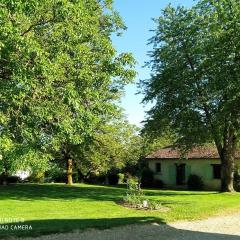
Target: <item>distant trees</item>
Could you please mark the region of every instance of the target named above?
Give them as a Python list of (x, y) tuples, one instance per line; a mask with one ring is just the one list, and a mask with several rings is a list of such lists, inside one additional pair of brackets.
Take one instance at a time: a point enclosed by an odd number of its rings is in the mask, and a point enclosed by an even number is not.
[(128, 165), (137, 165), (139, 159), (141, 148), (141, 138), (138, 134), (138, 129), (134, 126), (121, 119), (99, 126), (99, 127), (95, 132), (93, 136), (91, 144), (87, 144), (81, 148), (79, 148), (80, 153), (76, 155), (75, 161), (84, 174), (85, 175), (90, 175), (97, 176), (101, 175), (106, 176), (112, 173), (116, 174), (124, 169)]
[(154, 101), (154, 105), (148, 113), (148, 120), (144, 128), (159, 135), (166, 129), (174, 129), (177, 142), (186, 148), (190, 148), (195, 145), (213, 141), (217, 148), (222, 164), (222, 191), (233, 191), (233, 180), (236, 145), (239, 139), (240, 119), (240, 64), (240, 27), (239, 23), (240, 15), (239, 0), (201, 0), (193, 8), (175, 7), (168, 6), (156, 21), (157, 25), (154, 35), (150, 41), (153, 47), (149, 64), (152, 69), (152, 75), (150, 80), (141, 81), (141, 85), (145, 95), (144, 102)]
[[(79, 0), (74, 1), (52, 0), (11, 1), (3, 0), (0, 4), (0, 119), (0, 126), (1, 139), (5, 139), (6, 145), (10, 143), (11, 151), (15, 156), (28, 156), (29, 164), (36, 163), (36, 158), (40, 165), (46, 160), (60, 157), (65, 161), (68, 171), (68, 183), (71, 184), (72, 159), (77, 147), (91, 142), (94, 132), (98, 125), (104, 123), (109, 116), (118, 116), (116, 101), (120, 98), (124, 85), (132, 81), (135, 73), (132, 69), (134, 60), (130, 54), (124, 53), (118, 55), (112, 44), (110, 37), (112, 33), (118, 33), (125, 27), (118, 14), (113, 10), (112, 1), (107, 0), (103, 1), (91, 0), (87, 1)], [(7, 154), (2, 145), (3, 162), (7, 160)], [(15, 157), (16, 161), (16, 165), (20, 164), (19, 158)]]

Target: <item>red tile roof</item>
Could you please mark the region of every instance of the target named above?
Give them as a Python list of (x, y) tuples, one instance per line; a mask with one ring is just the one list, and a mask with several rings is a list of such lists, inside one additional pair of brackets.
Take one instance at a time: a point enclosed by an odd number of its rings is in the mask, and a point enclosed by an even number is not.
[[(220, 158), (216, 148), (207, 146), (202, 146), (204, 147), (196, 147), (191, 150), (185, 154), (181, 155), (181, 151), (176, 148), (174, 149), (171, 147), (167, 147), (154, 152), (146, 157), (146, 159), (177, 159), (183, 157), (181, 158), (194, 159), (218, 159)], [(240, 154), (240, 153), (239, 150), (236, 154), (239, 158)]]

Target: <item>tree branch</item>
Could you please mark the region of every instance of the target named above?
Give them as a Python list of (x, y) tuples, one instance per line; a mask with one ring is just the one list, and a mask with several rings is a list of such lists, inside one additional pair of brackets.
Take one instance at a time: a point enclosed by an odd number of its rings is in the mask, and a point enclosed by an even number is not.
[[(211, 118), (211, 115), (208, 108), (207, 104), (204, 102), (202, 102), (204, 112), (205, 112), (206, 117), (207, 121), (209, 124), (212, 130), (212, 134), (219, 154), (222, 152), (222, 145), (215, 128)], [(190, 66), (191, 71), (193, 72), (195, 78), (195, 70), (193, 62), (190, 57), (187, 51), (186, 52), (186, 47), (184, 43), (183, 44), (187, 61)], [(202, 99), (203, 97), (203, 90), (200, 85), (196, 82), (197, 90), (197, 92), (200, 98)]]
[(55, 19), (53, 18), (45, 21), (43, 21), (33, 24), (26, 30), (22, 33), (21, 32), (21, 36), (23, 36), (29, 32), (33, 29), (38, 26), (41, 26), (49, 23), (53, 21)]

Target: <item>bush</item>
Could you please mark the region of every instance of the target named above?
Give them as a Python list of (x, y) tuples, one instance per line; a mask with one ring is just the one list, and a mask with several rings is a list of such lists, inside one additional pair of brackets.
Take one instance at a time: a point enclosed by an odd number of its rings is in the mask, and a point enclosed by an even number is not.
[(127, 180), (134, 179), (137, 181), (139, 180), (136, 178), (137, 177), (132, 175), (128, 172), (127, 172), (125, 173), (124, 174), (124, 178), (123, 182), (126, 183), (129, 181)]
[(132, 177), (128, 179), (127, 184), (127, 192), (128, 194), (143, 195), (143, 191), (141, 189), (137, 178)]
[(12, 184), (21, 182), (21, 181), (20, 177), (16, 176), (8, 176), (4, 174), (1, 174), (0, 177), (0, 184), (4, 184), (4, 182), (7, 184)]
[(125, 174), (123, 173), (119, 173), (118, 175), (119, 179), (119, 183), (122, 184), (124, 183), (125, 178)]
[(190, 190), (202, 190), (204, 186), (204, 184), (202, 178), (200, 176), (193, 174), (191, 174), (188, 179), (187, 183), (189, 191)]
[(141, 209), (157, 210), (161, 208), (162, 206), (162, 204), (160, 202), (147, 199), (140, 187), (140, 186), (137, 180), (133, 178), (130, 178), (127, 183), (127, 191), (126, 195), (123, 199), (125, 204), (126, 204), (131, 207)]
[(160, 189), (164, 188), (164, 182), (163, 181), (159, 179), (155, 179), (153, 183), (154, 188), (156, 188)]
[(106, 183), (106, 175), (97, 175), (99, 176), (92, 174), (90, 175), (86, 178), (84, 178), (84, 182), (90, 184), (102, 184)]
[(7, 175), (4, 173), (3, 172), (0, 176), (0, 182), (1, 186), (2, 184), (7, 183)]
[[(79, 181), (78, 172), (74, 171), (72, 174), (73, 183), (78, 183)], [(65, 172), (65, 184), (66, 182), (67, 175)]]
[[(48, 182), (61, 183), (66, 183), (67, 179), (67, 175), (66, 171), (61, 171), (63, 172), (58, 172), (51, 178), (49, 179), (48, 177)], [(77, 183), (78, 181), (78, 174), (77, 172), (73, 172), (72, 175), (72, 179), (73, 183)]]
[(43, 183), (44, 181), (45, 175), (44, 177), (44, 172), (34, 172), (25, 180), (31, 183)]
[(11, 176), (7, 177), (6, 181), (7, 179), (7, 183), (8, 183), (12, 184), (21, 182), (21, 178), (17, 176)]
[(117, 174), (111, 173), (113, 174), (109, 174), (108, 177), (108, 183), (111, 185), (117, 185), (119, 180), (119, 178), (118, 174)]
[(154, 185), (154, 178), (153, 173), (149, 168), (145, 168), (142, 170), (141, 177), (141, 186), (144, 187), (153, 187)]
[(144, 199), (144, 195), (142, 190), (140, 188), (139, 184), (137, 180), (133, 178), (129, 178), (127, 182), (127, 190), (126, 195), (123, 199), (125, 203), (126, 203), (132, 207), (136, 208), (140, 208), (142, 207), (142, 203)]
[(65, 183), (66, 181), (67, 176), (66, 178), (66, 172), (62, 171), (63, 172), (57, 172), (48, 179), (49, 182), (60, 183)]
[(143, 202), (142, 198), (136, 195), (131, 195), (127, 194), (124, 198), (125, 199), (123, 199), (125, 203), (132, 207), (137, 208), (141, 208), (142, 206), (142, 202)]
[(45, 173), (45, 181), (48, 182), (61, 183), (65, 183), (66, 181), (66, 173), (65, 168), (64, 170), (61, 166), (60, 168), (56, 163), (52, 163), (51, 162), (50, 167)]

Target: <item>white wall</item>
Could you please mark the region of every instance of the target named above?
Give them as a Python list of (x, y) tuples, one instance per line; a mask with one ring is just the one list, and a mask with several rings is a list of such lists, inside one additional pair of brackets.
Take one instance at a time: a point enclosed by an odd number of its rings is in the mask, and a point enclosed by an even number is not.
[[(186, 171), (186, 181), (190, 174), (195, 174), (202, 177), (203, 180), (205, 185), (205, 188), (211, 190), (220, 190), (221, 184), (221, 183), (220, 179), (213, 179), (213, 170), (211, 164), (220, 164), (220, 160), (214, 159), (203, 159), (181, 160), (175, 160), (168, 159), (164, 160), (148, 160), (149, 162), (149, 168), (155, 173), (154, 178), (162, 180), (165, 184), (167, 186), (175, 186), (176, 184), (176, 164), (182, 164), (180, 163), (186, 164), (185, 173)], [(157, 162), (161, 163), (161, 173), (156, 173), (155, 164)]]

